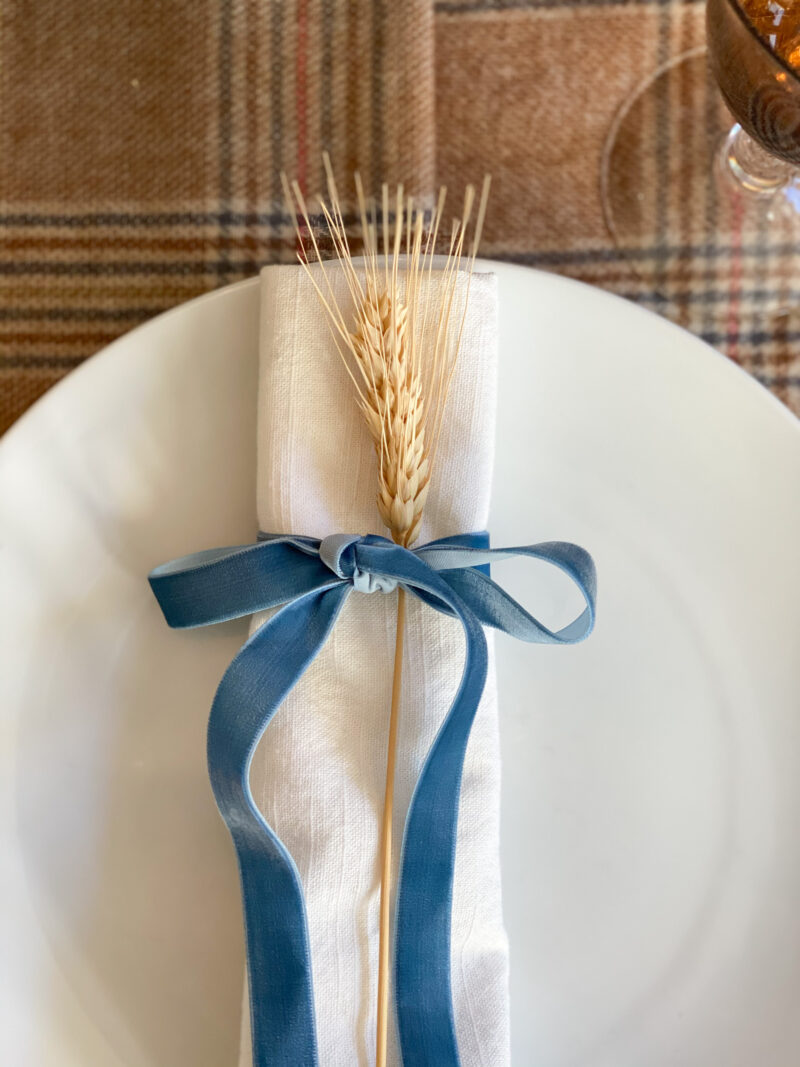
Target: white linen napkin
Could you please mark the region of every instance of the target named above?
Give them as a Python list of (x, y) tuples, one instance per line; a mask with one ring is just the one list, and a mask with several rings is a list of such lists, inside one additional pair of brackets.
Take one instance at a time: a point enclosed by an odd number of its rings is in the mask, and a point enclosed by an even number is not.
[[(323, 650), (270, 724), (255, 756), (250, 782), (256, 802), (292, 854), (302, 879), (307, 909), (321, 1067), (350, 1067), (374, 1063), (375, 1004), (378, 938), (378, 858), (397, 594), (352, 594)], [(262, 531), (323, 537), (333, 533), (384, 533), (376, 509), (376, 459), (355, 403), (353, 387), (334, 345), (323, 310), (301, 266), (269, 266), (262, 271), (258, 451), (258, 518)], [(502, 921), (499, 858), (499, 744), (493, 650), (490, 640), (490, 671), (467, 753), (460, 805), (452, 926), (452, 982), (457, 1036), (463, 1067), (504, 1067), (509, 1063), (507, 941)], [(486, 528), (493, 461), (496, 397), (497, 298), (494, 274), (474, 274), (459, 359), (450, 393), (419, 542)], [(421, 763), (455, 693), (463, 666), (464, 642), (460, 625), (409, 597), (395, 801), (394, 869), (397, 873), (404, 820)], [(240, 1067), (252, 1064), (246, 994)], [(350, 306), (341, 269), (330, 271), (342, 307)], [(399, 1051), (392, 1033), (389, 1062), (400, 1067)]]

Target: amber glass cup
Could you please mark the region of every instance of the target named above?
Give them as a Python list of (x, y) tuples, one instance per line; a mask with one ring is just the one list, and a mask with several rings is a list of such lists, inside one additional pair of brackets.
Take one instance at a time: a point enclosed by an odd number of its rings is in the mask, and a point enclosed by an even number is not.
[(683, 324), (694, 323), (718, 344), (721, 326), (711, 321), (737, 282), (735, 256), (745, 256), (752, 279), (747, 290), (749, 326), (756, 334), (789, 314), (800, 317), (800, 0), (706, 0), (704, 43), (701, 18), (694, 46), (651, 72), (635, 92), (622, 101), (607, 134), (601, 165), (601, 195), (606, 222), (631, 280), (631, 292), (676, 309)]
[[(723, 147), (723, 162), (746, 192), (770, 194), (793, 180), (795, 167), (800, 166), (800, 75), (789, 63), (792, 45), (791, 34), (778, 38), (781, 20), (792, 18), (774, 3), (772, 9), (762, 0), (708, 0), (706, 9), (707, 43), (711, 68), (727, 105), (737, 122)], [(797, 36), (797, 57), (800, 61), (800, 24)]]

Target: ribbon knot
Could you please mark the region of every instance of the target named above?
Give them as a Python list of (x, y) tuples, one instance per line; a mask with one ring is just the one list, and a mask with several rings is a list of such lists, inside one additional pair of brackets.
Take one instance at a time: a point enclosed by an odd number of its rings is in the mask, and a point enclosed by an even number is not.
[(320, 542), (319, 555), (323, 563), (340, 578), (351, 581), (355, 591), (366, 593), (380, 592), (389, 593), (397, 588), (398, 580), (385, 575), (359, 566), (359, 545), (363, 544), (392, 546), (388, 539), (371, 535), (364, 537), (357, 535), (334, 534), (325, 538)]
[[(575, 544), (555, 542), (505, 549), (489, 549), (488, 533), (453, 536), (410, 550), (375, 535), (333, 535), (320, 540), (298, 536), (260, 535), (257, 544), (209, 550), (166, 563), (149, 574), (150, 584), (170, 627), (196, 627), (278, 608), (248, 639), (222, 677), (211, 709), (207, 747), (209, 774), (216, 801), (233, 839), (239, 865), (245, 917), (254, 1067), (316, 1067), (318, 1061), (307, 925), (301, 881), (291, 856), (258, 809), (250, 791), (249, 772), (254, 750), (276, 711), (323, 646), (351, 590), (388, 592), (400, 585), (433, 609), (458, 619), (465, 633), (466, 655), (461, 681), (419, 775), (407, 815), (396, 898), (394, 984), (398, 1031), (404, 1067), (460, 1067), (450, 986), (450, 917), (461, 772), (470, 732), (486, 680), (488, 657), (484, 625), (531, 643), (567, 645), (584, 639), (593, 628), (596, 582), (592, 558)], [(556, 632), (544, 626), (490, 578), (487, 565), (515, 556), (543, 560), (564, 572), (580, 592), (585, 606), (575, 620)]]

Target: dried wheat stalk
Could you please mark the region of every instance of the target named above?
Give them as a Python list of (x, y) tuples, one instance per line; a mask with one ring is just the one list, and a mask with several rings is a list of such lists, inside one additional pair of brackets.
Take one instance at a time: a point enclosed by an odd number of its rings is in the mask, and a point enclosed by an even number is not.
[[(475, 206), (475, 189), (467, 185), (461, 216), (451, 222), (448, 252), (434, 271), (434, 258), (443, 223), (446, 192), (442, 187), (434, 210), (422, 210), (398, 188), (392, 198), (386, 185), (382, 187), (380, 223), (376, 204), (366, 201), (359, 176), (354, 176), (364, 258), (360, 266), (352, 257), (342, 207), (328, 157), (324, 157), (329, 197), (320, 199), (320, 209), (333, 244), (334, 260), (343, 271), (353, 308), (345, 311), (338, 302), (308, 212), (301, 188), (283, 177), (284, 194), (295, 224), (299, 247), (298, 255), (328, 316), (332, 335), (354, 386), (358, 404), (376, 451), (378, 473), (377, 510), (393, 540), (404, 547), (413, 544), (419, 533), (441, 430), (446, 400), (460, 346), (471, 278), (484, 219), (490, 181), (485, 178), (472, 232), (471, 246), (465, 258), (465, 245)], [(381, 882), (376, 1067), (385, 1067), (388, 1027), (389, 945), (393, 799), (403, 655), (405, 596), (402, 587), (399, 593), (380, 858)], [(468, 279), (459, 302), (456, 297), (459, 273), (466, 258)], [(311, 261), (318, 262), (318, 273), (311, 269)]]

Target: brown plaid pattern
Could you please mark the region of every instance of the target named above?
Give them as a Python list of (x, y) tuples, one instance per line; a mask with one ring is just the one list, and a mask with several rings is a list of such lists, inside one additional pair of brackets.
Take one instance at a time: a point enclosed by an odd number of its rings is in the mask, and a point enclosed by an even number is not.
[[(278, 174), (283, 167), (310, 192), (321, 185), (320, 152), (327, 147), (340, 176), (359, 168), (369, 184), (400, 180), (423, 196), (440, 180), (455, 188), (489, 170), (495, 179), (484, 252), (599, 284), (667, 315), (729, 353), (800, 414), (800, 321), (769, 318), (764, 307), (776, 291), (800, 303), (797, 250), (779, 234), (740, 229), (717, 243), (698, 236), (709, 207), (707, 137), (721, 104), (702, 61), (691, 64), (652, 101), (631, 107), (619, 131), (614, 162), (625, 176), (615, 207), (636, 237), (617, 249), (608, 232), (599, 190), (604, 144), (621, 107), (661, 63), (704, 42), (702, 0), (283, 0), (4, 0), (0, 14), (0, 421), (4, 429), (37, 397), (81, 360), (139, 322), (194, 295), (255, 273), (261, 264), (293, 256), (291, 229), (282, 207)], [(709, 129), (686, 123), (688, 105), (703, 97)], [(644, 198), (654, 198), (652, 233), (635, 226)], [(641, 154), (640, 139), (650, 129), (653, 151)]]

